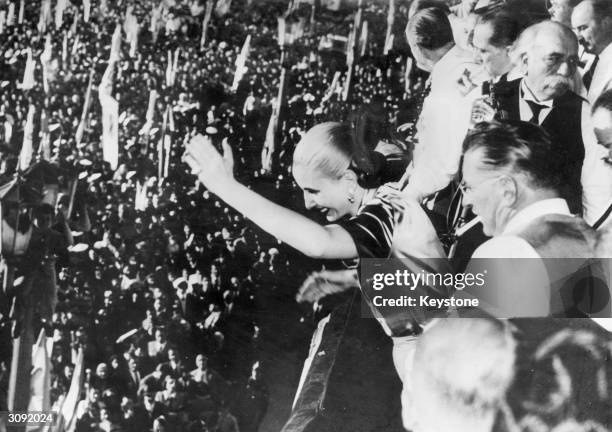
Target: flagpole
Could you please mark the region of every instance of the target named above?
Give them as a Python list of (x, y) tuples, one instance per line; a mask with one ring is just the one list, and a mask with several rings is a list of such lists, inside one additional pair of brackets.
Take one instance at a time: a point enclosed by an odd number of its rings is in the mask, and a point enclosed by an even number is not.
[(363, 0), (359, 0), (358, 9), (355, 16), (353, 27), (350, 34), (347, 49), (347, 61), (348, 69), (343, 93), (342, 97), (343, 101), (347, 101), (350, 99), (355, 71), (355, 59), (357, 52), (358, 39), (361, 34), (361, 25), (364, 7)]
[[(30, 377), (32, 362), (32, 347), (34, 343), (33, 320), (33, 307), (30, 292), (32, 285), (31, 276), (26, 276), (25, 286), (23, 291), (16, 295), (15, 300), (15, 305), (12, 311), (13, 318), (21, 322), (21, 332), (13, 341), (13, 351), (12, 356), (11, 371), (9, 379), (8, 406), (8, 411), (27, 412), (30, 398)], [(15, 267), (13, 263), (5, 261), (5, 271), (4, 288), (9, 290), (13, 287)], [(25, 431), (25, 423), (14, 427), (15, 431)]]

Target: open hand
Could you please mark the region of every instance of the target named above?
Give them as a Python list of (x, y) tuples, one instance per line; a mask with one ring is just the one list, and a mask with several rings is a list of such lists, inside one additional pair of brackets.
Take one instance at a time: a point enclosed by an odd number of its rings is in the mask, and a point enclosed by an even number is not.
[(225, 185), (234, 180), (233, 175), (233, 170), (234, 162), (232, 152), (226, 137), (222, 142), (223, 152), (222, 156), (213, 145), (212, 141), (209, 137), (202, 135), (195, 135), (186, 146), (186, 150), (183, 156), (183, 161), (189, 165), (193, 173), (197, 175), (200, 181), (212, 192), (218, 195)]

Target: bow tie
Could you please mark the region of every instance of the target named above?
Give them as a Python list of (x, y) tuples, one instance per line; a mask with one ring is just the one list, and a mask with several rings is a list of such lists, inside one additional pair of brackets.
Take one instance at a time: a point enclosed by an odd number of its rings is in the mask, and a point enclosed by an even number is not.
[(536, 103), (536, 102), (529, 100), (525, 100), (525, 101), (529, 106), (532, 112), (532, 116), (529, 122), (534, 124), (539, 125), (539, 115), (542, 110), (546, 108), (548, 108), (548, 106)]

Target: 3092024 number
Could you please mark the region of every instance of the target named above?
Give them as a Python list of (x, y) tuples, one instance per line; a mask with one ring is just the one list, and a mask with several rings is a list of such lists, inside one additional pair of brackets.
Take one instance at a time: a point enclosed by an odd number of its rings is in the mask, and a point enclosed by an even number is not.
[(23, 412), (5, 411), (0, 413), (0, 418), (4, 418), (6, 426), (15, 426), (22, 425), (33, 426), (54, 425), (57, 417), (57, 413), (51, 411), (29, 412)]

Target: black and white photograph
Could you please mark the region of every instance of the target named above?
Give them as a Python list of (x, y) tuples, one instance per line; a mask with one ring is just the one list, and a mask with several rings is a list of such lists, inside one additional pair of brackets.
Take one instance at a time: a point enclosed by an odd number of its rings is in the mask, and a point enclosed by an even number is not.
[(612, 0), (0, 0), (0, 432), (612, 432)]

